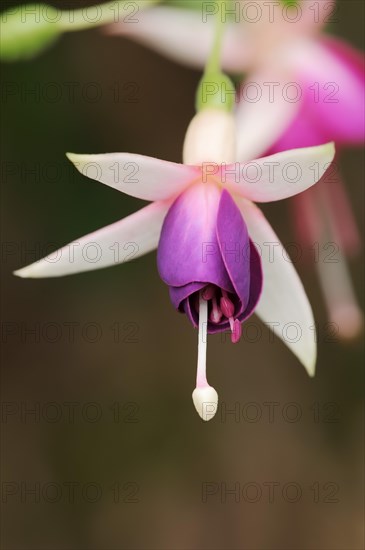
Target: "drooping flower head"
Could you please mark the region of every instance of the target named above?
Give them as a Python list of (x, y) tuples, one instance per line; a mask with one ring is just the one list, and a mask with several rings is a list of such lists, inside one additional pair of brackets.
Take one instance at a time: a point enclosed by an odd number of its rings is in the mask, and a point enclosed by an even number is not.
[[(279, 200), (300, 193), (317, 181), (310, 168), (317, 161), (321, 167), (327, 166), (334, 157), (334, 145), (289, 151), (246, 164), (234, 163), (234, 117), (225, 111), (208, 110), (198, 113), (189, 126), (184, 147), (184, 164), (177, 164), (146, 157), (124, 153), (93, 155), (68, 155), (79, 171), (89, 177), (96, 174), (99, 181), (127, 194), (154, 202), (131, 216), (73, 242), (56, 252), (57, 262), (45, 258), (16, 272), (19, 277), (54, 277), (109, 266), (123, 261), (123, 257), (115, 258), (115, 243), (135, 242), (138, 257), (158, 247), (158, 266), (161, 277), (168, 286), (173, 306), (187, 315), (190, 322), (199, 329), (198, 347), (197, 386), (193, 393), (194, 406), (205, 421), (212, 418), (217, 408), (218, 395), (206, 378), (207, 333), (230, 331), (233, 343), (240, 339), (242, 322), (255, 311), (289, 347), (301, 361), (311, 376), (315, 372), (316, 346), (313, 334), (313, 314), (304, 290), (293, 265), (288, 262), (278, 238), (260, 211), (251, 201), (261, 202)], [(115, 181), (116, 162), (121, 170), (132, 161), (138, 168), (138, 179), (132, 183), (127, 178)], [(92, 241), (101, 251), (99, 263), (90, 263), (82, 252), (84, 246)], [(300, 177), (290, 184), (281, 176), (293, 162), (298, 166)], [(285, 327), (292, 323), (300, 329), (301, 337), (296, 341), (285, 339)], [(251, 180), (248, 176), (253, 165), (259, 176)], [(273, 258), (270, 243), (275, 243), (277, 255)], [(72, 262), (69, 255), (70, 248), (73, 252)]]
[[(130, 195), (154, 202), (132, 216), (67, 245), (56, 253), (57, 261), (49, 263), (47, 257), (15, 273), (21, 277), (58, 276), (110, 265), (124, 260), (115, 256), (115, 243), (135, 242), (138, 256), (158, 248), (158, 268), (162, 279), (168, 286), (172, 303), (198, 330), (198, 357), (196, 387), (193, 393), (194, 406), (205, 421), (212, 418), (217, 408), (218, 394), (208, 382), (206, 373), (207, 333), (230, 331), (232, 342), (236, 343), (240, 340), (242, 323), (255, 311), (263, 320), (273, 325), (273, 331), (279, 335), (302, 362), (310, 375), (314, 374), (316, 354), (312, 311), (301, 283), (292, 265), (288, 262), (280, 243), (262, 214), (251, 201), (264, 202), (293, 196), (308, 188), (316, 182), (334, 157), (334, 144), (289, 151), (243, 164), (237, 162), (236, 125), (232, 110), (232, 96), (230, 102), (213, 100), (210, 107), (197, 101), (198, 113), (189, 126), (184, 145), (183, 165), (131, 154), (81, 155), (68, 155), (79, 171), (88, 177), (90, 164), (96, 169), (97, 180)], [(215, 39), (201, 84), (209, 82), (219, 86), (228, 84), (230, 93), (234, 95), (234, 86), (221, 71), (219, 62), (224, 22), (218, 17)], [(83, 253), (83, 246), (91, 241), (101, 251), (99, 262), (91, 264)], [(117, 164), (122, 170), (132, 162), (136, 167), (137, 179), (117, 179), (115, 169)], [(287, 325), (296, 325), (300, 332), (299, 340), (285, 340)], [(253, 40), (255, 56), (261, 54), (261, 43)], [(288, 178), (288, 169), (295, 167), (295, 179)], [(317, 174), (312, 173), (313, 162), (319, 164)], [(272, 256), (272, 244), (276, 246), (277, 256)], [(249, 177), (252, 166), (256, 176)], [(198, 97), (202, 99), (200, 86)], [(225, 7), (225, 2), (216, 3)]]

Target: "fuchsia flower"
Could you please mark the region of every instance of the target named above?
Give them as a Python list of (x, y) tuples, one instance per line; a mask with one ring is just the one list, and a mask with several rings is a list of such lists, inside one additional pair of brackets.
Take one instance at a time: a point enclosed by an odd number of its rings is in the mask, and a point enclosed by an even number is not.
[[(339, 38), (327, 36), (322, 31), (325, 23), (331, 21), (331, 11), (336, 3), (302, 1), (291, 7), (276, 2), (258, 3), (242, 0), (231, 5), (234, 14), (227, 23), (222, 58), (223, 68), (234, 73), (246, 73), (246, 77), (237, 95), (237, 161), (246, 162), (258, 157), (296, 148), (315, 146), (334, 140), (339, 147), (364, 143), (365, 126), (364, 56)], [(328, 181), (295, 198), (292, 205), (296, 228), (304, 246), (312, 247), (316, 241), (322, 246), (332, 241), (339, 246), (336, 261), (328, 263), (321, 257), (316, 264), (330, 320), (336, 324), (342, 337), (349, 338), (356, 336), (362, 329), (364, 320), (353, 289), (346, 258), (357, 253), (361, 247), (360, 236), (338, 171)], [(108, 27), (109, 34), (124, 34), (153, 48), (171, 58), (195, 67), (202, 66), (208, 55), (214, 31), (211, 5), (204, 11), (193, 11), (164, 7), (155, 7), (143, 13), (139, 24), (133, 27), (120, 24)], [(221, 6), (222, 14), (230, 7)], [(209, 93), (222, 93), (215, 90), (213, 86)]]
[(213, 3), (208, 3), (205, 9), (190, 10), (164, 6), (155, 6), (140, 13), (138, 24), (130, 25), (119, 23), (105, 27), (105, 32), (111, 35), (123, 35), (142, 43), (174, 60), (195, 67), (203, 67), (210, 52), (214, 35), (214, 14), (221, 10), (221, 17), (227, 20), (221, 58), (222, 68), (227, 72), (246, 75), (244, 87), (237, 96), (240, 101), (237, 111), (238, 134), (237, 157), (242, 162), (256, 158), (269, 149), (297, 117), (306, 118), (310, 121), (306, 129), (301, 128), (300, 133), (306, 132), (306, 141), (311, 143), (311, 138), (321, 142), (335, 141), (341, 144), (362, 143), (364, 139), (364, 67), (362, 54), (338, 38), (327, 36), (322, 31), (326, 23), (330, 21), (335, 2), (310, 2), (302, 0), (295, 6), (286, 6), (281, 2), (254, 3), (249, 0), (241, 0), (232, 6), (228, 3), (216, 6), (215, 12)]
[[(189, 127), (184, 146), (184, 165), (126, 153), (92, 155), (67, 155), (79, 171), (89, 176), (93, 173), (98, 181), (132, 196), (153, 202), (133, 215), (71, 243), (55, 253), (58, 262), (45, 258), (16, 272), (19, 277), (56, 277), (116, 264), (114, 243), (136, 243), (139, 256), (157, 248), (158, 269), (162, 279), (168, 285), (173, 306), (185, 313), (194, 326), (199, 326), (199, 341), (197, 387), (193, 394), (194, 403), (201, 417), (208, 420), (202, 405), (208, 401), (216, 405), (219, 397), (206, 380), (206, 334), (231, 330), (232, 342), (237, 342), (241, 334), (241, 323), (255, 311), (285, 342), (301, 361), (310, 375), (314, 374), (316, 355), (312, 310), (296, 271), (284, 253), (277, 237), (261, 212), (251, 201), (263, 202), (280, 200), (302, 192), (316, 182), (310, 167), (316, 162), (322, 168), (330, 163), (334, 156), (333, 144), (281, 153), (246, 164), (235, 163), (234, 140), (235, 130), (233, 116), (223, 111), (206, 109), (196, 115)], [(98, 263), (90, 263), (83, 253), (83, 247), (89, 243), (96, 244), (102, 252)], [(119, 173), (131, 165), (135, 167), (135, 180), (115, 178), (116, 166), (120, 168)], [(300, 338), (288, 341), (283, 330), (290, 323), (299, 326)], [(294, 183), (283, 178), (283, 173), (295, 163), (297, 176)], [(251, 167), (255, 172), (255, 178), (249, 177)]]

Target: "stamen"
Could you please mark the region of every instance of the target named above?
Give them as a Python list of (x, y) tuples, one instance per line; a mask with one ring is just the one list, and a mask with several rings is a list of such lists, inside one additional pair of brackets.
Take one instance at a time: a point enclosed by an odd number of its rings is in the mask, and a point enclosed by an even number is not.
[(207, 341), (208, 307), (208, 303), (203, 297), (201, 292), (199, 296), (199, 324), (198, 347), (198, 355), (197, 370), (196, 387), (192, 395), (193, 401), (196, 409), (201, 418), (205, 421), (207, 421), (214, 417), (217, 410), (218, 402), (218, 395), (215, 389), (208, 384), (206, 376), (206, 363)]
[(242, 333), (242, 326), (239, 320), (237, 319), (236, 319), (233, 324), (231, 339), (232, 343), (238, 343), (241, 337)]
[(210, 284), (209, 283), (202, 291), (202, 296), (204, 300), (208, 301), (212, 299), (215, 294), (215, 289), (214, 285)]
[(233, 303), (228, 296), (227, 292), (223, 290), (222, 291), (222, 297), (220, 300), (220, 307), (224, 316), (228, 318), (233, 317), (234, 313), (234, 305)]
[(219, 307), (217, 301), (216, 296), (213, 296), (212, 301), (212, 310), (210, 316), (210, 321), (217, 324), (219, 323), (222, 317), (222, 312)]

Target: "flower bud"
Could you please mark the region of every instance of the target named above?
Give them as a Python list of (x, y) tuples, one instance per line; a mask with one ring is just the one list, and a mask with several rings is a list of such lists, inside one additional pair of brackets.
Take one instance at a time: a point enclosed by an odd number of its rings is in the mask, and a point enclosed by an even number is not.
[(209, 108), (198, 112), (192, 120), (188, 128), (185, 139), (183, 151), (183, 160), (185, 164), (194, 165), (200, 165), (204, 163), (225, 163), (230, 164), (235, 162), (235, 121), (232, 113), (222, 110)]

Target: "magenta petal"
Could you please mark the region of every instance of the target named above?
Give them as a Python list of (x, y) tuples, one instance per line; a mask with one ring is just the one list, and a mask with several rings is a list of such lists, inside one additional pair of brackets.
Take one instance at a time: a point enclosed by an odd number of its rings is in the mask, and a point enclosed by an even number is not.
[(323, 45), (336, 60), (343, 70), (342, 77), (335, 81), (339, 89), (338, 94), (339, 101), (337, 105), (335, 103), (333, 109), (329, 108), (328, 113), (328, 127), (334, 139), (340, 143), (363, 143), (365, 136), (365, 89), (364, 54), (358, 51), (345, 42), (337, 38), (331, 37), (324, 37), (321, 41)]
[[(325, 37), (320, 40), (315, 50), (302, 58), (297, 68), (297, 76), (304, 92), (300, 109), (297, 115), (287, 129), (266, 154), (271, 154), (289, 149), (321, 145), (330, 141), (336, 141), (336, 145), (356, 144), (363, 143), (365, 135), (365, 115), (364, 56), (341, 40), (331, 37)], [(316, 63), (312, 60), (317, 55)]]
[(265, 154), (266, 155), (270, 155), (288, 150), (307, 147), (322, 145), (329, 140), (326, 129), (322, 128), (318, 122), (316, 114), (309, 100), (304, 100), (297, 115), (293, 120), (286, 130)]
[(159, 273), (163, 281), (171, 287), (181, 287), (191, 283), (211, 283), (232, 293), (233, 287), (222, 260), (216, 232), (216, 223), (221, 194), (220, 190), (215, 184), (206, 183), (191, 186), (173, 203), (164, 221), (158, 248), (157, 260)]
[[(318, 131), (322, 136), (324, 142), (335, 141), (340, 144), (362, 143), (364, 139), (365, 111), (364, 113), (365, 97), (363, 56), (346, 44), (338, 39), (332, 37), (322, 39), (318, 44), (316, 49), (298, 66), (298, 77), (302, 81), (305, 94), (304, 102), (309, 103), (312, 113), (312, 118)], [(315, 63), (312, 56), (316, 56)]]

